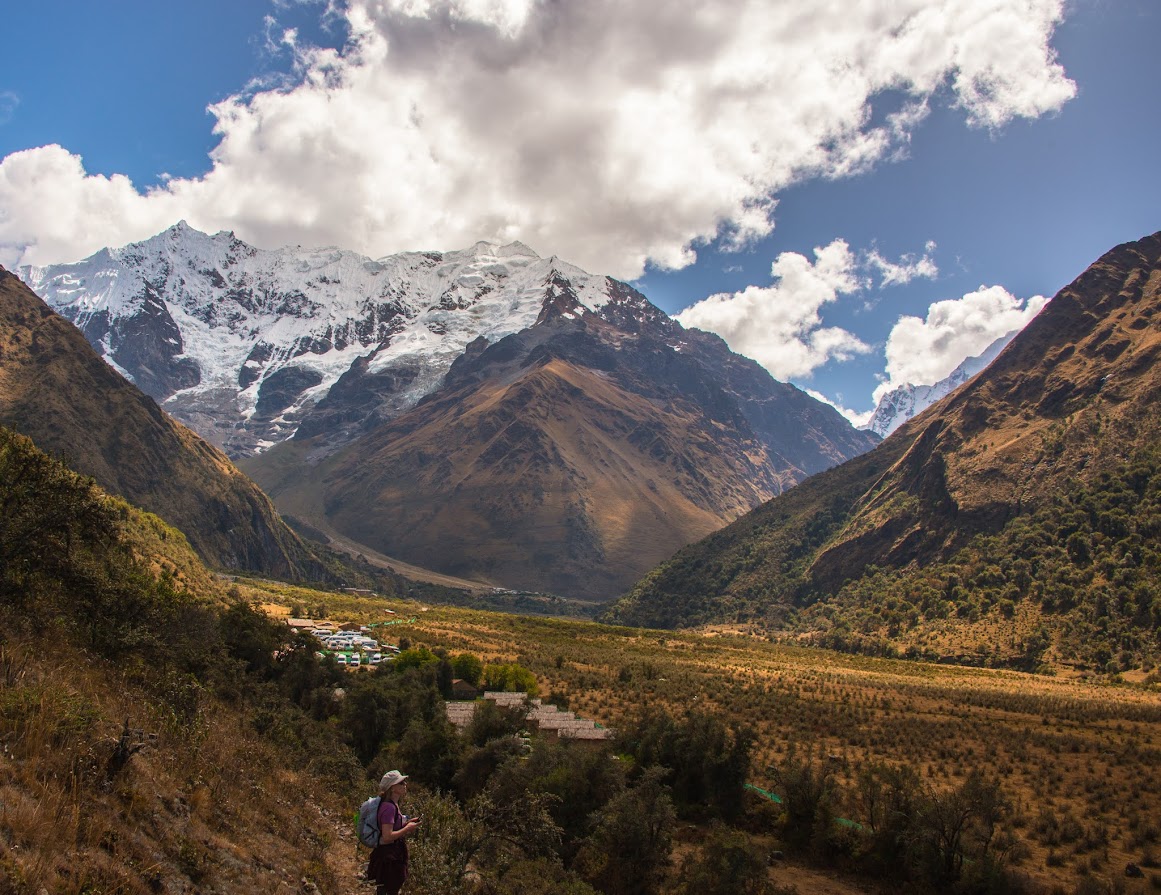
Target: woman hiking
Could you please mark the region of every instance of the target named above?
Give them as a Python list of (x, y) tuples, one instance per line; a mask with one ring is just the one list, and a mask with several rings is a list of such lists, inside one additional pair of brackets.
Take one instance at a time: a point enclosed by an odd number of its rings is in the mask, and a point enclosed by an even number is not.
[(377, 815), (380, 833), (379, 843), (371, 853), (367, 876), (377, 884), (376, 895), (398, 895), (408, 875), (408, 852), (405, 838), (416, 830), (420, 822), (418, 817), (409, 818), (400, 811), (399, 803), (407, 794), (407, 777), (395, 769), (385, 774), (380, 781), (380, 803)]

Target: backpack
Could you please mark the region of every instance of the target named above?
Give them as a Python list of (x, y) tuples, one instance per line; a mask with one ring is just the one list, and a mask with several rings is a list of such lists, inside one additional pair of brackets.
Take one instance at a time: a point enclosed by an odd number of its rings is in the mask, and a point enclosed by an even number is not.
[(378, 810), (382, 801), (382, 796), (376, 796), (367, 799), (360, 807), (356, 824), (359, 841), (366, 846), (373, 848), (380, 844), (380, 829), (378, 819)]

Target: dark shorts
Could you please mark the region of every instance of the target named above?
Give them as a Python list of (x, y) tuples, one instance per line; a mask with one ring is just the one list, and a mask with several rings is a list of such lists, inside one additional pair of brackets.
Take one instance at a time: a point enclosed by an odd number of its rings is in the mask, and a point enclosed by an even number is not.
[(408, 863), (406, 850), (398, 848), (401, 843), (378, 846), (372, 851), (368, 868), (368, 878), (377, 883), (376, 895), (398, 895), (408, 875)]

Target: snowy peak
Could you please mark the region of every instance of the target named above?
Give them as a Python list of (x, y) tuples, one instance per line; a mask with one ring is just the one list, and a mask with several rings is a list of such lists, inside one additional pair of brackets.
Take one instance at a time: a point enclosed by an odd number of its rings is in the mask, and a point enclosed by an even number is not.
[(379, 413), (394, 415), (432, 391), (468, 344), (482, 335), (491, 343), (537, 323), (548, 306), (576, 316), (599, 312), (610, 300), (611, 281), (554, 258), (544, 259), (523, 243), (479, 242), (467, 249), (448, 252), (410, 252), (374, 259), (335, 247), (262, 250), (240, 241), (230, 230), (208, 235), (181, 221), (154, 237), (119, 248), (105, 249), (77, 263), (19, 270), (19, 276), (57, 311), (76, 324), (107, 361), (176, 416), (235, 457), (253, 454), (289, 437), (358, 360), (365, 375), (394, 383)]
[(1002, 350), (1017, 335), (1017, 329), (995, 340), (981, 355), (967, 358), (947, 377), (932, 385), (921, 385), (905, 384), (885, 394), (880, 400), (868, 424), (863, 427), (885, 438), (909, 420), (957, 389), (989, 366)]

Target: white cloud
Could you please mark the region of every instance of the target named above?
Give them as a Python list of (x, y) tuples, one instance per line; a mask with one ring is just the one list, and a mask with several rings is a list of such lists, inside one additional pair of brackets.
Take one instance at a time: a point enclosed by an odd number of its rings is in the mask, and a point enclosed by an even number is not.
[(814, 248), (815, 263), (799, 253), (782, 252), (772, 264), (771, 275), (777, 281), (770, 287), (749, 286), (742, 292), (715, 294), (689, 307), (675, 317), (683, 325), (717, 333), (737, 352), (758, 361), (780, 380), (809, 377), (815, 369), (831, 361), (845, 361), (872, 349), (846, 329), (824, 326), (820, 309), (840, 298), (873, 287), (878, 274), (878, 288), (905, 283), (917, 277), (934, 278), (939, 272), (933, 257), (935, 242), (928, 242), (922, 257), (907, 253), (894, 262), (882, 256), (876, 249), (855, 254), (844, 240), (836, 239), (825, 247)]
[(845, 407), (837, 401), (815, 390), (808, 388), (803, 388), (804, 392), (819, 401), (833, 407), (842, 415), (856, 428), (862, 428), (869, 423), (874, 414), (874, 408), (863, 412), (855, 411)]
[(832, 360), (845, 360), (871, 349), (853, 334), (841, 328), (824, 326), (819, 312), (824, 305), (862, 288), (864, 284), (857, 274), (859, 264), (844, 240), (835, 240), (827, 246), (814, 249), (814, 263), (801, 254), (790, 252), (781, 253), (771, 266), (771, 273), (777, 282), (769, 287), (748, 286), (743, 292), (713, 295), (683, 310), (676, 318), (683, 325), (717, 333), (737, 352), (756, 360), (780, 380), (809, 376), (814, 369)]
[(10, 122), (16, 110), (20, 103), (20, 98), (18, 94), (12, 91), (6, 90), (0, 90), (0, 126), (4, 125)]
[(886, 392), (903, 384), (931, 385), (945, 378), (965, 359), (980, 354), (999, 337), (1023, 328), (1045, 305), (1049, 299), (1038, 295), (1022, 301), (1000, 286), (982, 287), (958, 299), (939, 301), (930, 305), (926, 317), (904, 316), (894, 325), (886, 345), (886, 380), (875, 389), (875, 402)]
[(913, 254), (905, 254), (896, 263), (885, 258), (874, 248), (866, 254), (866, 265), (877, 270), (881, 277), (880, 288), (895, 285), (904, 285), (916, 278), (934, 279), (938, 274), (938, 268), (932, 256), (937, 245), (930, 240), (925, 246), (924, 254), (918, 258)]
[[(73, 260), (98, 248), (145, 237), (182, 217), (207, 230), (227, 228), (260, 245), (335, 243), (376, 255), (407, 249), (463, 247), (481, 238), (520, 240), (596, 271), (634, 278), (648, 261), (675, 268), (692, 262), (695, 246), (719, 235), (740, 246), (771, 232), (776, 192), (803, 178), (852, 175), (901, 152), (935, 97), (950, 96), (974, 125), (993, 127), (1060, 108), (1075, 92), (1049, 44), (1065, 0), (872, 0), (803, 5), (795, 0), (672, 0), (661, 5), (647, 0), (349, 0), (326, 4), (328, 16), (344, 16), (351, 41), (341, 52), (302, 46), (301, 36), (285, 35), (283, 43), (296, 54), (299, 83), (249, 91), (211, 107), (219, 138), (208, 175), (194, 179), (174, 179), (142, 196), (127, 180), (85, 174), (80, 158), (54, 146), (30, 150), (0, 161), (0, 264)], [(872, 125), (871, 101), (886, 90), (904, 93), (907, 103), (881, 126)]]

